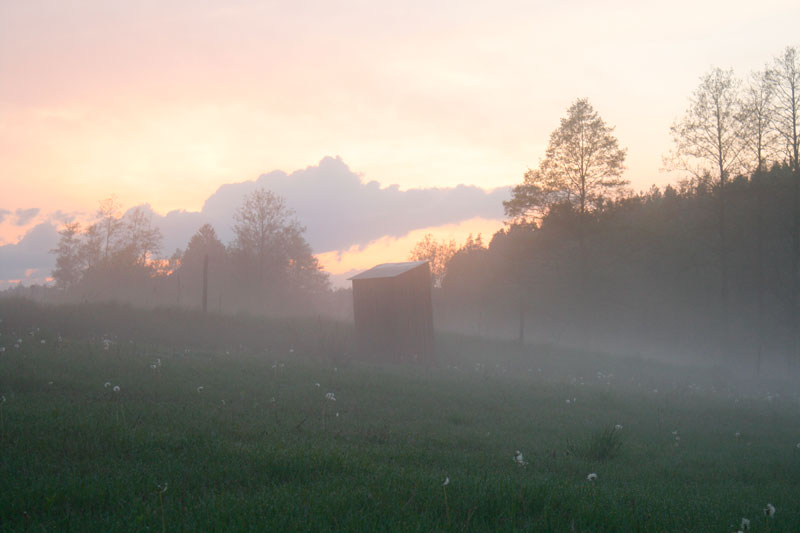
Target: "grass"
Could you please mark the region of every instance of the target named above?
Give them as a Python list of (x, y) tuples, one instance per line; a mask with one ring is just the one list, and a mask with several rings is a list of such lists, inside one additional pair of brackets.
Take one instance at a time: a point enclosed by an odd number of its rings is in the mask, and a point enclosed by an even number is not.
[[(453, 337), (440, 337), (438, 365), (430, 367), (381, 365), (327, 357), (310, 323), (281, 324), (244, 318), (236, 326), (244, 343), (220, 330), (217, 340), (205, 341), (217, 331), (211, 326), (167, 332), (162, 317), (122, 308), (72, 308), (68, 312), (0, 301), (0, 395), (4, 396), (0, 437), (0, 530), (160, 531), (189, 530), (372, 530), (706, 531), (735, 531), (746, 516), (756, 531), (800, 531), (800, 397), (779, 383), (723, 376), (715, 369), (683, 369), (650, 361)], [(778, 510), (768, 524), (761, 511), (770, 502)], [(528, 465), (515, 465), (514, 450), (521, 450)], [(274, 333), (272, 344), (258, 332)], [(8, 342), (24, 339), (19, 350)], [(118, 394), (104, 383), (120, 386)], [(179, 323), (194, 324), (191, 315)]]

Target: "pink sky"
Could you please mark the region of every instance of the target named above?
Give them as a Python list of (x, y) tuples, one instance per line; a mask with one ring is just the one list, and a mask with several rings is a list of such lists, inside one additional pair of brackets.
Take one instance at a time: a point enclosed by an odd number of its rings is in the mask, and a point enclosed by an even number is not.
[[(627, 176), (638, 190), (677, 179), (660, 171), (662, 155), (670, 148), (669, 125), (683, 111), (699, 77), (712, 66), (733, 67), (740, 76), (761, 67), (786, 46), (796, 44), (800, 9), (794, 1), (645, 3), (639, 2), (388, 2), (34, 1), (0, 3), (0, 210), (39, 208), (41, 214), (27, 225), (0, 223), (0, 244), (15, 242), (33, 225), (53, 212), (91, 212), (100, 200), (114, 192), (126, 207), (148, 202), (161, 213), (174, 209), (196, 210), (222, 184), (247, 180), (274, 169), (294, 171), (336, 154), (366, 179), (407, 188), (471, 184), (489, 188), (518, 183), (527, 167), (536, 165), (557, 122), (574, 99), (587, 96), (628, 149)], [(484, 225), (499, 228), (499, 220)]]

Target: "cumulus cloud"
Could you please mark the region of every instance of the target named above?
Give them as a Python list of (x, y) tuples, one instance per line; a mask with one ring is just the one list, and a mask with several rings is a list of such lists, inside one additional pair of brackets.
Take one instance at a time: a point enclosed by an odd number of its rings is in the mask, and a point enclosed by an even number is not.
[(30, 208), (26, 209), (16, 209), (14, 213), (17, 218), (15, 224), (18, 226), (24, 226), (28, 224), (35, 217), (39, 214), (40, 210), (39, 208)]
[(375, 181), (364, 182), (338, 158), (326, 157), (317, 165), (288, 174), (278, 171), (262, 175), (257, 180), (223, 185), (206, 201), (201, 213), (205, 219), (212, 221), (220, 235), (227, 238), (232, 237), (233, 214), (246, 194), (263, 187), (283, 197), (306, 228), (306, 237), (314, 250), (320, 252), (345, 249), (355, 245), (363, 245), (384, 236), (398, 237), (416, 229), (449, 224), (476, 217), (491, 219), (503, 219), (502, 201), (510, 196), (509, 187), (487, 191), (478, 187), (461, 185), (453, 188), (434, 188), (401, 190), (395, 185), (383, 188)]
[(0, 209), (0, 224), (2, 224), (5, 220), (8, 215), (11, 214), (11, 211), (4, 209)]

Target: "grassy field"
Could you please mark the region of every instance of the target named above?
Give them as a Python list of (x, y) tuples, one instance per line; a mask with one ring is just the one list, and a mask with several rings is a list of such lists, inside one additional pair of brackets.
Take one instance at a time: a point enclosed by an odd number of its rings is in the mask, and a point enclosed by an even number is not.
[[(785, 384), (739, 377), (721, 367), (677, 367), (635, 358), (572, 352), (544, 346), (519, 347), (504, 343), (440, 335), (438, 362), (432, 366), (381, 365), (348, 360), (346, 331), (318, 322), (209, 318), (166, 311), (145, 312), (116, 307), (48, 309), (11, 301), (0, 306), (0, 480), (0, 530), (150, 531), (203, 530), (325, 530), (736, 531), (747, 517), (753, 531), (800, 531), (800, 396)], [(770, 519), (762, 511), (769, 502), (777, 511)], [(525, 465), (513, 459), (519, 449)]]

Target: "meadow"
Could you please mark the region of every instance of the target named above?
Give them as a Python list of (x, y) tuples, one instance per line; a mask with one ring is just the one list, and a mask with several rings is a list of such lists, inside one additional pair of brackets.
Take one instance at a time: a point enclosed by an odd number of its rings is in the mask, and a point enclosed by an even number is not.
[[(436, 363), (429, 365), (399, 365), (355, 360), (348, 356), (349, 329), (317, 319), (285, 320), (211, 316), (166, 310), (143, 311), (117, 306), (42, 307), (15, 300), (0, 300), (0, 487), (0, 530), (153, 531), (393, 531), (737, 531), (748, 518), (751, 531), (800, 531), (800, 396), (789, 380), (738, 374), (723, 364), (673, 365), (632, 356), (572, 351), (544, 345), (519, 345), (438, 333)], [(772, 517), (764, 514), (768, 504), (776, 509)]]

